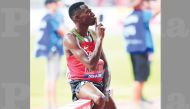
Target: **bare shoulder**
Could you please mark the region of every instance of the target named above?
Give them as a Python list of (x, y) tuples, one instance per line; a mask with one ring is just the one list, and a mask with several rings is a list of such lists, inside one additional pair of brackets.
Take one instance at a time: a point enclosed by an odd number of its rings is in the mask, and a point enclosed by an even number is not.
[(69, 33), (65, 35), (64, 40), (64, 46), (68, 48), (71, 48), (77, 45), (77, 42), (75, 36), (74, 37), (72, 33)]
[(72, 33), (67, 33), (69, 34), (66, 34), (64, 38), (64, 42), (67, 42), (72, 40), (76, 40)]

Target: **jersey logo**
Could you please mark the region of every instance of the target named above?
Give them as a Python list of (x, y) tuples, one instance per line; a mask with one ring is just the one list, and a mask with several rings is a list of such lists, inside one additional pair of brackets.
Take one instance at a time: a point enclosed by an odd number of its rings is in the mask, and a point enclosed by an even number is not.
[(130, 25), (124, 28), (124, 35), (126, 38), (130, 36), (135, 36), (136, 34), (136, 27), (134, 25)]
[(103, 78), (103, 74), (105, 73), (100, 73), (98, 74), (85, 74), (84, 77), (87, 78)]
[(136, 23), (140, 20), (139, 19), (137, 15), (132, 15), (128, 17), (127, 16), (127, 20), (125, 20), (124, 24), (127, 25), (134, 23)]

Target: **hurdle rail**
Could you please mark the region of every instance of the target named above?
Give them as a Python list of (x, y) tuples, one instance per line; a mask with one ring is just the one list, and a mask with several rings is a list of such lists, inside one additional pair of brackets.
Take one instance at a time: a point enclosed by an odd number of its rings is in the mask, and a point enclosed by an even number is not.
[(66, 105), (66, 106), (59, 108), (60, 109), (92, 109), (92, 101), (87, 99), (80, 99), (72, 103)]

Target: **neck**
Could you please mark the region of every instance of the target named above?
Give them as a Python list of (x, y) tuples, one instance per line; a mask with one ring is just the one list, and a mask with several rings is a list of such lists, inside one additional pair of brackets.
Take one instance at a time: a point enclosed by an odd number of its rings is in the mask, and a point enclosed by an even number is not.
[(88, 26), (81, 25), (77, 25), (76, 28), (77, 32), (83, 37), (87, 35), (88, 30)]

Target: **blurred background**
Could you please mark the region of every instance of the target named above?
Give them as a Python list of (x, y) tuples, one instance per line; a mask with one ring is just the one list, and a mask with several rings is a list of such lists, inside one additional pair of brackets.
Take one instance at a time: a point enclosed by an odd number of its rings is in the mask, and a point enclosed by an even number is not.
[[(127, 7), (127, 0), (80, 0), (85, 2), (92, 10), (98, 17), (101, 14), (105, 15), (102, 22), (106, 28), (106, 34), (104, 41), (103, 46), (111, 71), (112, 75), (111, 86), (113, 89), (113, 97), (117, 105), (118, 109), (130, 109), (130, 106), (133, 94), (133, 85), (134, 81), (133, 76), (131, 62), (129, 56), (125, 50), (125, 43), (123, 33), (123, 24), (124, 20), (129, 14), (132, 10)], [(44, 88), (45, 74), (45, 70), (46, 58), (36, 58), (35, 54), (36, 36), (38, 36), (39, 25), (42, 18), (45, 15), (44, 0), (30, 0), (30, 109), (44, 109), (45, 105), (45, 92)], [(153, 37), (154, 44), (155, 48), (155, 52), (153, 56), (153, 60), (151, 66), (151, 73), (150, 77), (145, 86), (144, 91), (144, 96), (148, 99), (154, 101), (155, 108), (151, 109), (160, 109), (161, 85), (161, 67), (160, 63), (161, 59), (161, 45), (160, 17), (159, 13), (153, 20), (152, 18), (150, 25)], [(58, 81), (57, 88), (57, 96), (58, 106), (61, 107), (67, 104), (72, 102), (71, 98), (71, 94), (70, 87), (67, 80), (66, 73), (66, 65), (65, 56), (63, 56), (62, 61), (62, 71), (61, 76)], [(68, 6), (75, 2), (79, 1), (77, 0), (63, 0), (64, 6), (60, 9), (63, 13), (64, 17), (64, 25), (68, 30), (73, 28), (74, 26), (73, 22), (70, 19), (68, 15)], [(159, 4), (152, 4), (156, 7), (159, 7)]]

